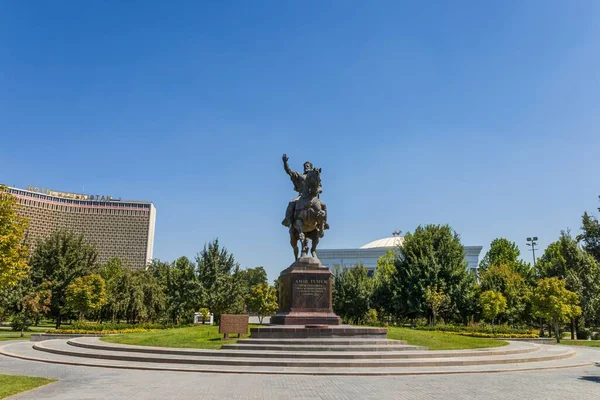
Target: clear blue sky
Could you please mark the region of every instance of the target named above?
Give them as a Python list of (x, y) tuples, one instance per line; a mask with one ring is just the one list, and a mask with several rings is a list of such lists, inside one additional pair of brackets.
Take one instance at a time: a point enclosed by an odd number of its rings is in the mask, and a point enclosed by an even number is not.
[(354, 248), (399, 229), (407, 232), (424, 223), (450, 223), (466, 245), (484, 245), (484, 253), (495, 236), (517, 241), (529, 261), (525, 238), (537, 234), (542, 249), (557, 238), (561, 229), (579, 230), (581, 213), (586, 210), (596, 212), (600, 190), (600, 1), (399, 2), (327, 1), (218, 2), (104, 2), (4, 1), (0, 6), (0, 182), (20, 187), (41, 186), (65, 191), (97, 193), (151, 201), (157, 206), (155, 257), (168, 261), (182, 255), (192, 257), (216, 236), (244, 267), (264, 265), (272, 279), (293, 260), (286, 229), (280, 225), (288, 199), (293, 197), (292, 186), (281, 165), (281, 154), (286, 151), (295, 170), (308, 158), (323, 169), (324, 201), (328, 204), (331, 229), (322, 242), (322, 248)]

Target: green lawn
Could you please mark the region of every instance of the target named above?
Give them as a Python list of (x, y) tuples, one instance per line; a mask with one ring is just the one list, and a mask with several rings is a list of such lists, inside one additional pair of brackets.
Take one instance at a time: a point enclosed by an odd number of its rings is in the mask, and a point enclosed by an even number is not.
[(582, 346), (593, 347), (599, 347), (600, 349), (600, 340), (579, 340), (561, 339), (561, 343), (559, 344), (566, 345)]
[(480, 338), (464, 336), (443, 332), (419, 330), (407, 328), (393, 327), (388, 327), (388, 339), (405, 340), (412, 345), (426, 346), (429, 350), (449, 350), (499, 347), (509, 344), (501, 340), (484, 338)]
[(20, 336), (20, 332), (9, 331), (5, 332), (4, 331), (0, 331), (0, 342), (4, 341), (13, 340), (29, 340), (30, 336), (31, 336), (31, 332), (24, 332), (24, 336), (22, 339)]
[(220, 349), (223, 344), (229, 344), (236, 343), (237, 339), (221, 340), (222, 335), (218, 333), (219, 327), (217, 326), (202, 325), (192, 327), (169, 329), (151, 332), (134, 333), (112, 336), (102, 337), (101, 340), (107, 342), (134, 345), (168, 347), (190, 348), (211, 349)]
[[(222, 341), (221, 336), (218, 332), (218, 326), (204, 326), (200, 326), (163, 330), (152, 332), (135, 333), (104, 337), (100, 339), (107, 342), (134, 345), (168, 347), (218, 349), (225, 343), (235, 343), (236, 339)], [(493, 339), (469, 337), (439, 332), (412, 330), (414, 329), (393, 327), (388, 329), (388, 338), (392, 339), (407, 340), (409, 344), (429, 347), (430, 350), (466, 349), (505, 346), (507, 342)]]
[(0, 374), (0, 399), (25, 391), (30, 390), (56, 381), (55, 380), (37, 377), (17, 376)]

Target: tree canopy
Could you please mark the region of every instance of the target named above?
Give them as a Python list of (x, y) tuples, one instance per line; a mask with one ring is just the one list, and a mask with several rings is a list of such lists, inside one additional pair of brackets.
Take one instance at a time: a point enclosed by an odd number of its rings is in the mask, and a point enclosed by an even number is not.
[(26, 229), (28, 225), (28, 221), (17, 214), (18, 203), (16, 198), (9, 193), (6, 186), (0, 185), (0, 287), (10, 285), (14, 285), (21, 279), (25, 277), (29, 268), (28, 261), (29, 256), (28, 249), (24, 242)]

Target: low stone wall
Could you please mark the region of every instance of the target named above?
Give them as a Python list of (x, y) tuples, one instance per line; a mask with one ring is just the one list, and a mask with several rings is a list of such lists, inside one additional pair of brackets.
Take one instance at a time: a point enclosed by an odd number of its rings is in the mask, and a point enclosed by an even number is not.
[(98, 337), (109, 336), (106, 334), (60, 334), (45, 333), (41, 334), (32, 334), (29, 340), (35, 342), (55, 339), (68, 339), (82, 337)]

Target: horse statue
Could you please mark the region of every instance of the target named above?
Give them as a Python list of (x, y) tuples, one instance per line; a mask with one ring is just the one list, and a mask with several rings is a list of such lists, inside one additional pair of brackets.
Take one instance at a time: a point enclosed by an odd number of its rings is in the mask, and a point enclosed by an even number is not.
[(303, 187), (299, 197), (294, 203), (292, 222), (289, 230), (290, 234), (290, 243), (294, 251), (295, 260), (298, 260), (298, 241), (300, 241), (302, 246), (301, 257), (308, 256), (308, 240), (311, 239), (311, 256), (317, 258), (316, 249), (320, 238), (324, 237), (324, 230), (328, 228), (326, 221), (327, 215), (326, 206), (318, 197), (321, 187), (321, 168), (315, 168), (307, 171), (305, 178)]

